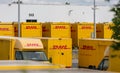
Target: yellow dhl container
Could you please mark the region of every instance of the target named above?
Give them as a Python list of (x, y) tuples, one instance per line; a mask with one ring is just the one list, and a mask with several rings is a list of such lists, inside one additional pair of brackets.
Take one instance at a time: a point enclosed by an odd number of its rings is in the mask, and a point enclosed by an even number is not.
[(108, 68), (108, 59), (109, 53), (108, 55), (110, 45), (111, 45), (113, 40), (109, 39), (80, 39), (79, 42), (79, 49), (78, 54), (79, 52), (78, 57), (78, 65), (79, 67), (83, 67), (93, 69), (107, 70)]
[(113, 33), (111, 29), (110, 30), (110, 25), (113, 25), (113, 23), (109, 23), (111, 22), (107, 23), (97, 23), (96, 28), (96, 38), (100, 38), (111, 39), (111, 37)]
[(42, 32), (43, 36), (42, 34), (43, 37), (48, 37), (61, 38), (70, 38), (71, 36), (70, 27), (70, 23), (64, 22), (45, 22), (47, 23), (43, 23), (42, 26)]
[(111, 71), (116, 72), (120, 72), (120, 50), (115, 50), (112, 48), (110, 48), (110, 52), (109, 61), (109, 66), (108, 70)]
[(81, 23), (75, 23), (71, 24), (71, 35), (73, 42), (73, 47), (78, 47), (79, 45), (79, 39), (84, 38), (91, 38), (91, 35), (94, 30), (94, 26), (93, 23), (90, 23), (85, 22)]
[[(20, 36), (23, 37), (42, 37), (42, 27), (41, 23), (35, 22), (21, 22), (20, 25)], [(15, 36), (18, 36), (18, 24), (16, 23), (14, 23), (15, 32)]]
[(21, 24), (21, 37), (42, 37), (42, 27), (41, 23), (35, 22), (24, 22), (22, 23)]
[(18, 23), (16, 22), (11, 23), (13, 24), (14, 28), (14, 36), (18, 37)]
[(14, 25), (13, 27), (12, 23), (8, 22), (1, 22), (0, 25), (0, 36), (14, 36)]
[(47, 56), (49, 60), (52, 60), (50, 61), (54, 64), (58, 64), (63, 65), (67, 68), (73, 67), (72, 66), (72, 39), (70, 38), (41, 38), (45, 51)]

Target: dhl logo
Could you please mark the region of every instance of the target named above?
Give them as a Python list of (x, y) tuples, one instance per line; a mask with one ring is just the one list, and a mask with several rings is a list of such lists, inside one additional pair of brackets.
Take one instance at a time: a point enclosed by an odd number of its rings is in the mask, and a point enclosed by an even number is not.
[(26, 26), (26, 29), (38, 29), (37, 26)]
[(18, 31), (17, 27), (14, 27), (14, 32), (18, 32)]
[(27, 43), (27, 45), (25, 46), (30, 47), (36, 47), (41, 46), (37, 43)]
[(72, 26), (71, 28), (71, 32), (76, 32), (75, 28), (74, 30)]
[(94, 29), (90, 26), (82, 26), (81, 29)]
[(68, 45), (53, 45), (53, 49), (52, 47), (53, 50), (58, 49), (71, 49), (66, 46)]
[(42, 28), (43, 33), (44, 32), (50, 31), (44, 26)]
[(0, 28), (0, 31), (10, 31), (10, 29), (8, 28)]
[(60, 26), (62, 25), (58, 26), (55, 26), (54, 29), (68, 29), (64, 26)]
[(97, 30), (96, 32), (103, 32), (101, 30)]
[(92, 47), (94, 46), (83, 45), (82, 48), (79, 49), (86, 50), (97, 50)]
[(76, 30), (72, 30), (71, 28), (71, 32), (76, 32)]

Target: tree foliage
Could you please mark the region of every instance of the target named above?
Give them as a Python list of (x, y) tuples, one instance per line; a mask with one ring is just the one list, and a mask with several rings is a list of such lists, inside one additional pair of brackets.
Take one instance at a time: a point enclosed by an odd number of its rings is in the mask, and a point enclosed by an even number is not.
[(110, 10), (113, 12), (114, 12), (114, 19), (113, 17), (112, 21), (114, 25), (112, 26), (110, 26), (110, 28), (113, 32), (112, 37), (111, 38), (116, 40), (118, 40), (114, 42), (111, 46), (114, 50), (120, 50), (120, 2), (117, 3), (119, 4), (112, 6), (114, 7)]

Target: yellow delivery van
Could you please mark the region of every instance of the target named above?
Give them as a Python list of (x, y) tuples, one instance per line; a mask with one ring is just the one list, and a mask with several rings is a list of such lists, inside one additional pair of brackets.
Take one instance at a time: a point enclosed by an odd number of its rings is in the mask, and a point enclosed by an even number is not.
[[(10, 70), (8, 69), (12, 70), (23, 69), (23, 68), (28, 69), (43, 69), (58, 68), (62, 68), (65, 66), (59, 65), (51, 64), (48, 60), (44, 51), (43, 45), (40, 39), (26, 38), (10, 37), (0, 36), (0, 63), (4, 63), (5, 64), (0, 64), (0, 68), (1, 68), (0, 70)], [(23, 65), (22, 63), (27, 63)]]

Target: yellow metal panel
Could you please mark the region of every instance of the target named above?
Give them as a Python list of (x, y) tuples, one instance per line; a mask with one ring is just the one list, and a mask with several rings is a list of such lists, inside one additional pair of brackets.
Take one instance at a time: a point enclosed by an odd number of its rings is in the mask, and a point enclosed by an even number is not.
[(77, 25), (75, 24), (71, 24), (71, 37), (73, 40), (72, 41), (72, 45), (77, 47), (78, 45), (78, 34), (77, 30), (78, 32)]
[(42, 29), (43, 27), (43, 37), (48, 37), (61, 38), (70, 38), (71, 36), (70, 28), (71, 30), (70, 25), (70, 23), (56, 22), (52, 22), (54, 23), (44, 23)]
[(71, 36), (73, 40), (73, 46), (77, 46), (78, 48), (79, 44), (79, 39), (84, 38), (91, 38), (91, 35), (94, 29), (93, 23), (84, 22), (82, 23), (75, 23), (71, 25), (72, 27), (70, 28), (72, 28), (71, 32), (72, 30), (71, 34), (72, 32)]
[(104, 25), (100, 23), (99, 22), (96, 26), (96, 38), (104, 38)]
[(97, 36), (95, 37), (100, 38), (110, 39), (113, 33), (111, 29), (110, 30), (110, 25), (113, 25), (113, 23), (99, 23), (95, 26), (97, 26), (96, 30), (98, 30), (96, 32)]
[(114, 50), (111, 48), (110, 47), (110, 51), (109, 64), (109, 70), (108, 68), (109, 71), (120, 72), (120, 50)]
[(15, 60), (15, 42), (17, 42), (13, 39), (11, 39), (10, 42), (10, 47), (9, 56), (9, 60)]
[(104, 29), (104, 38), (109, 38), (110, 39), (112, 35), (113, 34), (111, 28), (110, 30), (110, 25), (112, 24), (107, 23), (109, 24), (105, 24)]
[(51, 23), (49, 22), (50, 23), (45, 22), (47, 23), (42, 23), (42, 36), (45, 37), (51, 37)]
[(11, 24), (0, 24), (0, 36), (14, 36), (14, 26)]
[(1, 56), (0, 54), (0, 60), (14, 60), (14, 46), (15, 42), (14, 44), (15, 41), (12, 39), (0, 39), (0, 52)]
[(42, 27), (41, 23), (36, 23), (30, 22), (32, 23), (28, 22), (25, 22), (27, 23), (21, 23), (21, 37), (41, 37), (42, 35)]
[[(72, 39), (70, 38), (44, 38), (42, 39), (41, 37), (44, 46), (47, 51), (46, 52), (49, 60), (51, 58), (52, 59), (52, 63), (55, 64), (59, 64), (63, 65), (67, 67), (71, 67), (72, 65)], [(46, 41), (47, 40), (49, 41)]]
[(66, 24), (61, 25), (63, 24), (58, 25), (60, 24), (54, 24), (56, 25), (51, 25), (51, 37), (65, 38), (70, 38), (71, 36), (70, 27), (69, 23), (68, 25)]
[[(49, 54), (48, 56), (49, 52), (48, 54), (49, 50), (47, 49), (48, 47), (47, 43), (48, 45), (48, 40), (46, 39), (41, 39), (44, 49), (46, 55), (49, 60)], [(46, 46), (43, 45), (47, 44), (46, 45)]]
[(14, 34), (17, 38), (18, 36), (18, 23), (17, 22), (13, 22), (14, 30)]
[(80, 67), (84, 67), (95, 66), (97, 69), (99, 65), (104, 58), (105, 56), (105, 50), (109, 48), (108, 47), (112, 44), (112, 40), (108, 39), (110, 40), (98, 39), (80, 39), (79, 42), (80, 43), (79, 46), (79, 51), (78, 58), (79, 56), (79, 61), (78, 62), (80, 63), (78, 63)]

